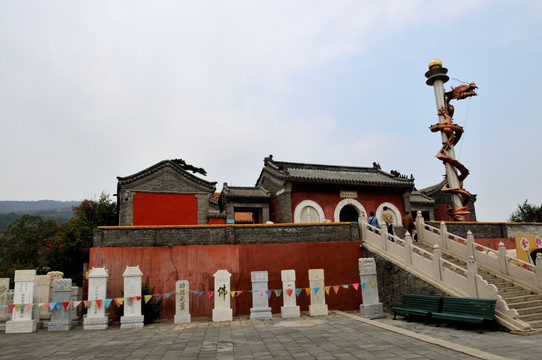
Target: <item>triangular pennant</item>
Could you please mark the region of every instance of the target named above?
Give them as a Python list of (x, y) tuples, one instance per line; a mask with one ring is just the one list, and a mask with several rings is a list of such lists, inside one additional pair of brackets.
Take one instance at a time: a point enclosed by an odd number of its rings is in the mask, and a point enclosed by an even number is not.
[(369, 283), (372, 289), (374, 286), (374, 281), (370, 281)]
[(275, 293), (277, 297), (280, 297), (281, 293), (282, 293), (282, 289), (281, 289), (274, 290)]
[(321, 287), (317, 287), (313, 288), (314, 292), (315, 296), (317, 292), (318, 292)]
[(58, 302), (54, 304), (56, 305), (55, 306), (56, 310), (60, 311), (58, 310), (60, 310), (62, 306), (62, 302)]
[(7, 306), (7, 304), (0, 304), (0, 308), (8, 307)]
[(307, 295), (310, 295), (311, 289), (312, 288), (305, 288), (305, 291)]
[(198, 295), (199, 298), (204, 292), (202, 291), (195, 291)]
[(337, 285), (333, 286), (333, 287), (335, 294), (337, 294), (340, 287), (339, 285)]
[(237, 296), (238, 296), (245, 291), (237, 290), (239, 291), (236, 291)]
[(328, 286), (324, 287), (326, 294), (329, 295), (329, 293), (331, 286)]
[(64, 311), (67, 311), (69, 309), (71, 302), (62, 302), (62, 306), (64, 309)]
[(169, 299), (169, 298), (172, 294), (174, 292), (168, 292), (170, 293), (166, 293), (165, 296), (166, 296), (166, 300)]
[(99, 310), (101, 308), (103, 301), (104, 300), (99, 299), (101, 300), (95, 300), (95, 304)]
[(234, 290), (230, 291), (230, 294), (232, 298), (235, 297), (236, 291), (232, 291)]
[(361, 283), (362, 289), (362, 291), (365, 291), (366, 285), (366, 283)]
[(285, 291), (289, 298), (290, 297), (291, 297), (293, 293), (293, 289), (286, 289)]
[(77, 307), (83, 302), (81, 301), (75, 301), (74, 304), (75, 307)]
[(356, 291), (357, 289), (358, 291), (359, 285), (359, 283), (353, 283), (352, 285)]
[(105, 306), (107, 310), (109, 308), (111, 303), (113, 299), (106, 299), (105, 302)]
[(209, 299), (212, 297), (213, 297), (214, 293), (214, 291), (207, 291)]
[(263, 296), (264, 291), (262, 289), (260, 292), (260, 297), (264, 297)]
[(83, 301), (84, 307), (84, 308), (88, 308), (89, 304), (90, 306), (90, 301), (86, 300), (87, 301)]
[(161, 295), (159, 294), (155, 294), (153, 295), (155, 299), (155, 301), (159, 301), (161, 297)]
[[(39, 303), (38, 306), (40, 307), (44, 307), (45, 305), (45, 303)], [(0, 307), (2, 307), (1, 304)]]
[(142, 298), (142, 296), (136, 296), (136, 300), (141, 300)]
[(148, 303), (149, 300), (152, 299), (152, 295), (145, 295), (144, 298), (144, 302), (147, 303)]
[(57, 304), (56, 302), (50, 302), (50, 309), (51, 311), (54, 310)]
[(343, 288), (348, 289), (349, 285), (347, 284), (342, 285)]
[(49, 308), (50, 304), (48, 303), (43, 303), (43, 307), (48, 308)]
[(121, 305), (123, 305), (125, 298), (123, 297), (119, 298), (117, 298), (118, 303)]
[(267, 297), (270, 298), (272, 293), (274, 292), (271, 290), (267, 290), (266, 293), (267, 293)]
[(14, 304), (8, 304), (7, 306), (10, 311), (14, 311), (12, 310), (16, 307), (15, 306)]
[(295, 293), (296, 291), (296, 296), (299, 296), (302, 290), (301, 288), (296, 288)]
[(25, 304), (24, 307), (24, 311), (28, 311), (28, 310), (32, 309), (33, 305), (34, 304)]

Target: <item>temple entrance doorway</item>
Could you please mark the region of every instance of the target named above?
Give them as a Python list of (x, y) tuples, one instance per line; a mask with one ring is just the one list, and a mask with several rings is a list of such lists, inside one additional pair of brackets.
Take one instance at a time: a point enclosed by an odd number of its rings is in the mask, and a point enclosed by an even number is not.
[(350, 205), (346, 205), (341, 209), (340, 214), (340, 222), (357, 222), (358, 220), (359, 215), (358, 211), (354, 206)]

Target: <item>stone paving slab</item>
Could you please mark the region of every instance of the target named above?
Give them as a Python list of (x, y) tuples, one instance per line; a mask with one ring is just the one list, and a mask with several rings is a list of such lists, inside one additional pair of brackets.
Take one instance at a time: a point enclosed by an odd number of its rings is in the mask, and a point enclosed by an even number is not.
[(456, 330), (445, 327), (436, 328), (418, 323), (388, 318), (376, 320), (366, 320), (353, 313), (332, 312), (329, 316), (311, 317), (302, 314), (301, 318), (285, 319), (278, 317), (268, 320), (251, 320), (247, 317), (235, 318), (233, 322), (214, 323), (208, 319), (195, 318), (191, 324), (175, 324), (171, 321), (165, 321), (138, 329), (120, 329), (118, 324), (106, 330), (84, 331), (80, 325), (67, 332), (50, 332), (43, 330), (30, 334), (6, 334), (0, 331), (0, 360), (39, 359), (76, 360), (99, 359), (129, 359), (133, 360), (176, 359), (387, 359), (495, 359), (499, 358), (536, 359), (542, 350), (542, 335), (526, 337), (500, 332), (489, 332), (477, 334), (476, 329)]

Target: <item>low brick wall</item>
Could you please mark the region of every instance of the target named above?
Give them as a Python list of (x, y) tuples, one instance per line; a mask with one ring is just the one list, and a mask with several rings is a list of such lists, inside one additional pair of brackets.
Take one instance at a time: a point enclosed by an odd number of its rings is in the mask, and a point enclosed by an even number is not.
[(284, 243), (319, 242), (350, 241), (358, 241), (360, 237), (357, 223), (324, 223), (322, 224), (285, 224), (223, 225), (175, 226), (162, 226), (150, 227), (138, 226), (100, 227), (95, 229), (93, 247), (157, 246), (206, 245), (266, 244)]

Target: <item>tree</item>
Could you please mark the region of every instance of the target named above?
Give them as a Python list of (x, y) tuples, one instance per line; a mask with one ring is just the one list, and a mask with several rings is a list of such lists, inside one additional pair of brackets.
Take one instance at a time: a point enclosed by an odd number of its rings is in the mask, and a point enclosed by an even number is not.
[(0, 275), (12, 278), (16, 269), (37, 269), (38, 273), (42, 273), (47, 271), (47, 260), (45, 254), (45, 250), (48, 245), (53, 242), (58, 226), (54, 220), (45, 220), (39, 216), (24, 215), (9, 225), (0, 235)]
[(115, 211), (116, 207), (116, 203), (112, 201), (106, 193), (102, 193), (98, 201), (84, 199), (79, 206), (73, 207), (74, 217), (59, 227), (57, 233), (53, 242), (49, 248), (47, 254), (48, 265), (55, 270), (63, 271), (66, 278), (70, 278), (75, 282), (80, 285), (82, 284), (83, 264), (89, 262), (89, 250), (93, 244), (93, 233), (95, 228), (99, 226), (109, 226), (117, 224), (117, 219)]
[(519, 204), (517, 209), (512, 213), (509, 219), (510, 222), (542, 222), (542, 205), (538, 206), (530, 204), (525, 200), (523, 204)]

